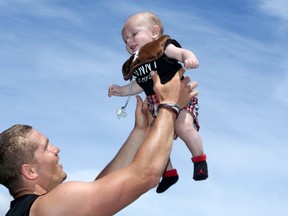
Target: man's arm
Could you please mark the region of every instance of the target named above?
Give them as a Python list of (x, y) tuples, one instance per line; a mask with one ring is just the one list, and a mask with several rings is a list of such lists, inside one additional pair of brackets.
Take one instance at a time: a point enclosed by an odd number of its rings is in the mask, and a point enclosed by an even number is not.
[[(147, 136), (147, 131), (142, 134), (144, 139), (143, 143), (136, 143), (139, 147), (131, 163), (123, 168), (115, 167), (113, 162), (107, 169), (103, 171), (103, 176), (96, 181), (90, 183), (80, 182), (67, 182), (61, 184), (48, 193), (38, 198), (33, 205), (30, 214), (31, 216), (62, 215), (80, 216), (83, 215), (113, 215), (134, 201), (145, 192), (157, 185), (168, 160), (171, 151), (176, 117), (175, 113), (163, 108), (161, 108), (153, 126)], [(154, 73), (152, 77), (155, 84), (155, 90), (161, 103), (174, 103), (183, 108), (191, 98), (196, 96), (197, 92), (190, 92), (197, 84), (188, 85), (189, 79), (185, 78), (180, 82), (183, 72), (178, 72), (171, 81), (163, 85), (160, 82), (159, 77)], [(129, 145), (139, 141), (132, 133), (128, 140), (133, 141)], [(122, 149), (119, 157), (123, 157), (127, 151)], [(145, 124), (147, 129), (147, 119)], [(120, 160), (116, 157), (115, 161)]]
[(152, 116), (148, 112), (146, 105), (143, 102), (140, 96), (136, 96), (137, 102), (137, 104), (135, 114), (135, 124), (133, 129), (126, 141), (113, 159), (102, 171), (96, 178), (96, 180), (114, 171), (122, 168), (125, 167), (131, 163), (134, 157), (136, 152), (146, 137), (150, 129), (149, 124), (151, 121)]

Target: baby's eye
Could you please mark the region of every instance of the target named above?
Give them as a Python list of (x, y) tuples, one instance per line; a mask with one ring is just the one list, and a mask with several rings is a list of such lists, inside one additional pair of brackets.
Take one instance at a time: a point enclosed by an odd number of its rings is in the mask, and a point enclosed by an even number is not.
[(134, 37), (139, 33), (137, 32), (136, 32), (131, 35)]

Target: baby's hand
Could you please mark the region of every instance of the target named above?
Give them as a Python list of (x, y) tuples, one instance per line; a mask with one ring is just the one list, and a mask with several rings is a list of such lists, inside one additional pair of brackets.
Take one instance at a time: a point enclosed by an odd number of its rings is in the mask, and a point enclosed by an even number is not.
[(119, 85), (113, 84), (109, 86), (108, 91), (108, 95), (109, 97), (114, 96), (121, 96), (121, 87)]
[(193, 68), (198, 68), (199, 64), (199, 63), (196, 57), (194, 58), (189, 58), (185, 59), (184, 64), (184, 69), (187, 70)]

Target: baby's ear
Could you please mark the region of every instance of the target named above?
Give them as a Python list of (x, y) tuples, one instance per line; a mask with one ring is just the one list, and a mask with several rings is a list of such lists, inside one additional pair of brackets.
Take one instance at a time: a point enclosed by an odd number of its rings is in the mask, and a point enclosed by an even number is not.
[(152, 29), (152, 36), (154, 39), (159, 37), (160, 33), (160, 27), (158, 25), (154, 25)]

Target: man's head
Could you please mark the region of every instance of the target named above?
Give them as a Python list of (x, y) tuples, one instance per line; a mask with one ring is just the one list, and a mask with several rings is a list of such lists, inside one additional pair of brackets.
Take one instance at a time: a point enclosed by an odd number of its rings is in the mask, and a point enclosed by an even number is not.
[(0, 134), (0, 183), (7, 187), (11, 195), (16, 196), (24, 189), (32, 193), (34, 192), (35, 188), (41, 188), (41, 191), (49, 191), (65, 180), (67, 176), (59, 162), (59, 158), (58, 154), (60, 149), (50, 144), (48, 139), (30, 126), (26, 125), (15, 125)]

